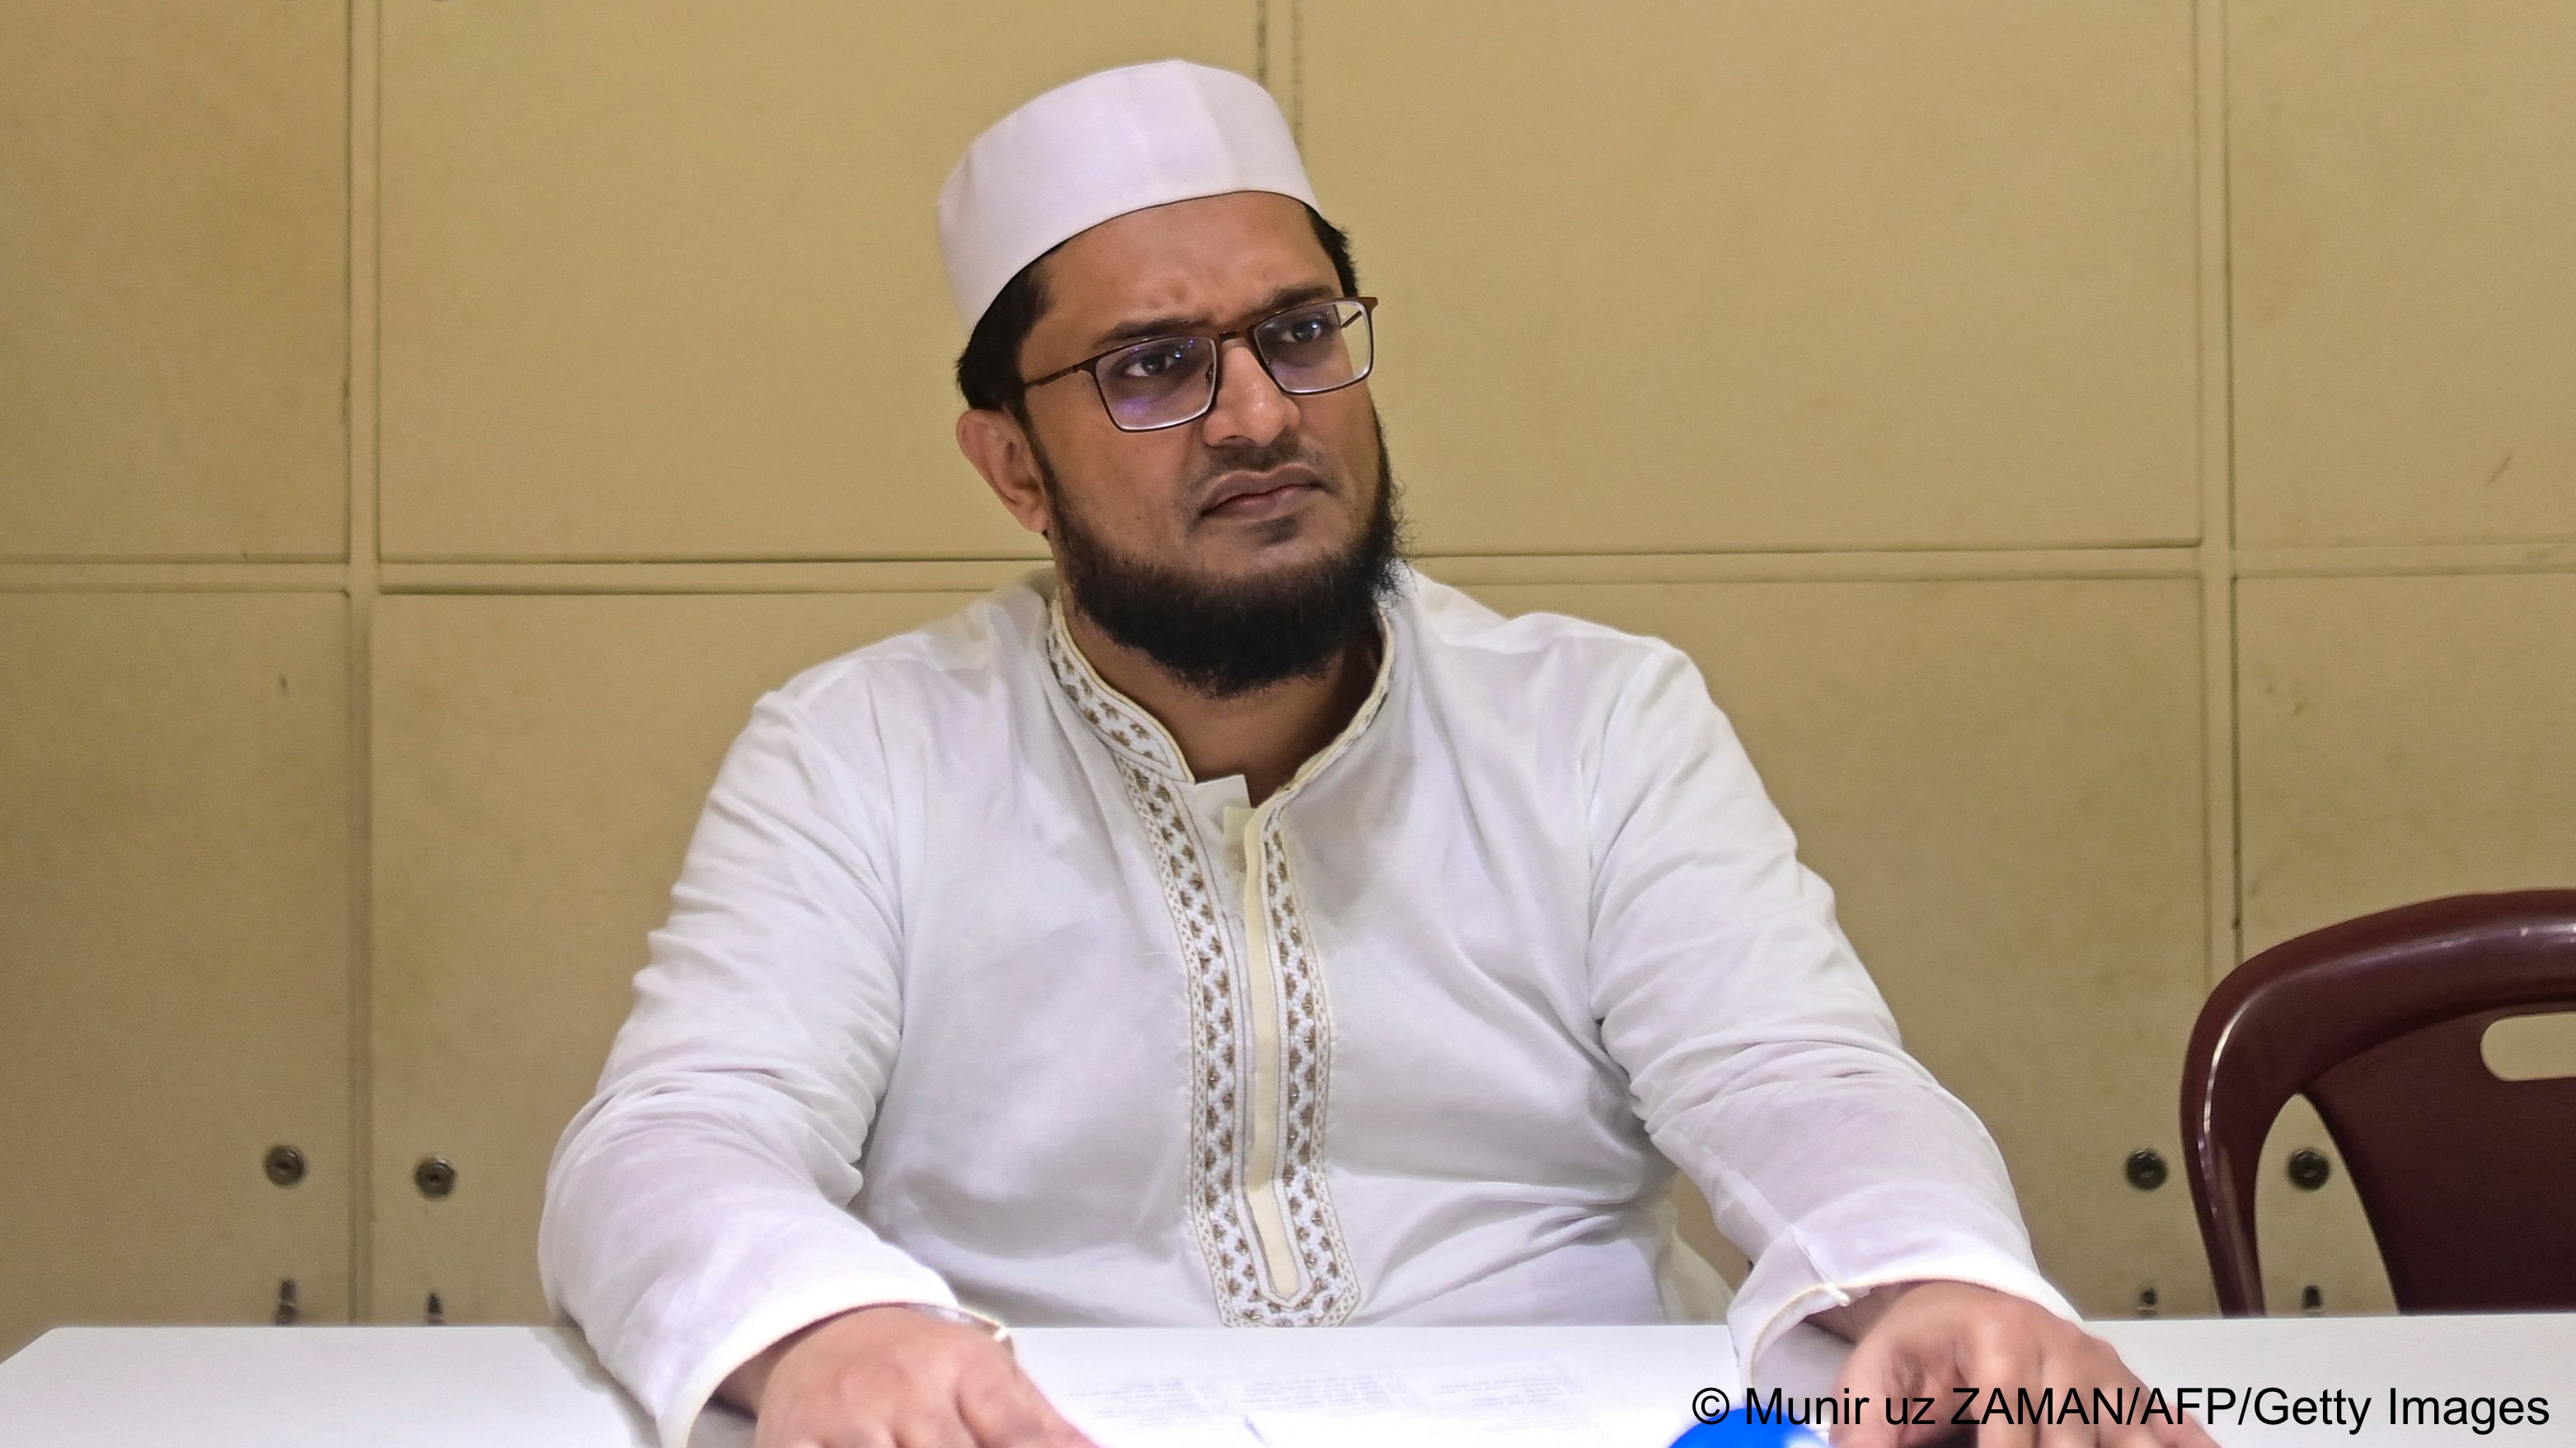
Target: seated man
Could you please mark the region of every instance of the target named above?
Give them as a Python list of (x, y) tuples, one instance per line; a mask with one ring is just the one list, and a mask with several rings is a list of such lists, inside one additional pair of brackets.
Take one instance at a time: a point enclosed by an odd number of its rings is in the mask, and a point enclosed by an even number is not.
[(570, 1126), (553, 1165), (541, 1251), (548, 1290), (679, 1445), (713, 1394), (758, 1414), (761, 1444), (947, 1447), (1079, 1443), (995, 1340), (1000, 1324), (1642, 1323), (1665, 1320), (1663, 1191), (1677, 1164), (1753, 1262), (1728, 1318), (1745, 1364), (1808, 1317), (1855, 1339), (1853, 1392), (2135, 1382), (2036, 1272), (2001, 1159), (1975, 1118), (1916, 1065), (1698, 673), (1672, 646), (1556, 616), (1504, 619), (1402, 564), (1395, 488), (1369, 390), (1373, 313), (1267, 93), (1245, 77), (1173, 61), (1100, 73), (1036, 98), (975, 141), (940, 197), (941, 240), (968, 341), (959, 446), (1055, 565), (940, 622), (816, 667), (761, 701), (721, 770), (596, 1098)]

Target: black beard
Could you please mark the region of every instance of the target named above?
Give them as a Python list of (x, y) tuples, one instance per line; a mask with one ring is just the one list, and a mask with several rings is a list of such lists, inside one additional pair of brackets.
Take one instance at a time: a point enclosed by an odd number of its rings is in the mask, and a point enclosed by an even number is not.
[[(1322, 677), (1346, 647), (1373, 640), (1380, 605), (1400, 589), (1404, 577), (1401, 523), (1382, 430), (1378, 432), (1379, 486), (1367, 523), (1346, 549), (1289, 571), (1244, 581), (1215, 579), (1120, 554), (1086, 528), (1068, 505), (1042, 452), (1035, 459), (1053, 522), (1048, 534), (1067, 601), (1117, 643), (1144, 655), (1186, 687), (1209, 698), (1231, 698), (1293, 679)], [(1255, 470), (1286, 459), (1248, 461)]]

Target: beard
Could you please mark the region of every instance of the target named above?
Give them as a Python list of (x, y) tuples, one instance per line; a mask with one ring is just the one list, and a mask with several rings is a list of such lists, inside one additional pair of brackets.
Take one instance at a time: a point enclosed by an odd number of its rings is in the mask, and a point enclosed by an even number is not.
[[(1232, 698), (1287, 681), (1324, 676), (1346, 648), (1373, 640), (1380, 606), (1400, 589), (1404, 577), (1403, 526), (1381, 427), (1377, 430), (1378, 486), (1367, 520), (1347, 546), (1310, 562), (1249, 578), (1216, 577), (1123, 554), (1088, 528), (1069, 503), (1042, 451), (1033, 457), (1052, 517), (1048, 535), (1067, 602), (1116, 642), (1149, 658), (1186, 688), (1213, 698)], [(1293, 440), (1219, 461), (1219, 467), (1263, 471), (1300, 457)]]

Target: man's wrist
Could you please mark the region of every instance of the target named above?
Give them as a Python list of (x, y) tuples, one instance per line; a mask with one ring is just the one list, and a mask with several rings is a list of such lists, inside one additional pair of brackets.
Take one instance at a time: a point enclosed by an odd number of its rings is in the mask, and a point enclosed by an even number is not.
[(781, 1337), (729, 1374), (718, 1389), (717, 1398), (744, 1412), (756, 1415), (770, 1377), (792, 1351), (823, 1330), (861, 1315), (900, 1308), (922, 1316), (984, 1332), (1007, 1351), (1016, 1352), (1007, 1326), (995, 1319), (951, 1305), (928, 1302), (894, 1301), (863, 1304), (842, 1310), (809, 1323)]
[(965, 1308), (944, 1304), (924, 1302), (874, 1304), (885, 1307), (900, 1307), (944, 1321), (982, 1331), (996, 1343), (1015, 1354), (1015, 1344), (1009, 1327), (998, 1320)]
[(1857, 1343), (1907, 1294), (1926, 1283), (1920, 1279), (1875, 1285), (1864, 1289), (1847, 1303), (1811, 1314), (1812, 1322), (1846, 1341)]

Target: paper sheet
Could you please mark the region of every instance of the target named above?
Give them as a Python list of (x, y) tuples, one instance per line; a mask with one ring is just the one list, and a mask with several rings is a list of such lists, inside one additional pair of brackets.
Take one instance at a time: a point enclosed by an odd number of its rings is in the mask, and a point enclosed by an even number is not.
[(1553, 1362), (1517, 1360), (1337, 1372), (1146, 1378), (1101, 1383), (1056, 1395), (1058, 1409), (1103, 1448), (1450, 1448), (1664, 1448), (1674, 1430), (1668, 1410), (1591, 1400)]

